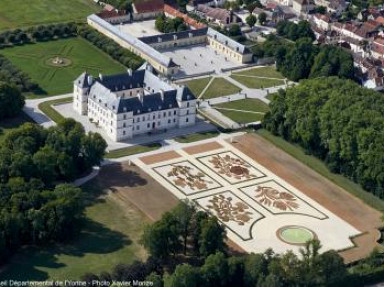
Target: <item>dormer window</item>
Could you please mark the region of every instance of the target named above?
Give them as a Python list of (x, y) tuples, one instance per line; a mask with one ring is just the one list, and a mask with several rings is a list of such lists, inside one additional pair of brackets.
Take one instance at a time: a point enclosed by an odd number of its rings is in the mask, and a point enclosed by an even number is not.
[(141, 111), (139, 110), (137, 110), (137, 114), (140, 114)]
[(169, 104), (169, 108), (172, 108), (172, 104)]
[(161, 106), (159, 104), (158, 109), (159, 110), (161, 110)]
[(148, 111), (151, 112), (152, 111), (151, 108), (148, 108)]

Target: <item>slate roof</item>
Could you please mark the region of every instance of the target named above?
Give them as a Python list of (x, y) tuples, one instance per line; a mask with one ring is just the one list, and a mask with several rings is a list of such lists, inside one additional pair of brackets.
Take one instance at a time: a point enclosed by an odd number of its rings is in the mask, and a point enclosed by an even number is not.
[(140, 51), (154, 59), (166, 67), (170, 67), (175, 65), (172, 60), (168, 57), (162, 54), (156, 50), (130, 34), (121, 32), (118, 28), (107, 22), (96, 15), (92, 14), (92, 15), (88, 16), (88, 20), (91, 20), (105, 29), (115, 36), (133, 46)]
[[(130, 75), (129, 73), (110, 76), (101, 76), (94, 79), (93, 83), (88, 83), (88, 74), (84, 73), (74, 81), (78, 84), (90, 88), (89, 94), (90, 98), (100, 105), (113, 111), (114, 113), (133, 112), (134, 115), (147, 113), (152, 111), (165, 110), (178, 107), (178, 101), (194, 100), (196, 98), (187, 86), (180, 86), (174, 87), (163, 81), (147, 70), (137, 70)], [(118, 91), (132, 89), (130, 88), (142, 87), (151, 88), (145, 90), (145, 94), (141, 96), (137, 95), (133, 95), (127, 98), (118, 96), (113, 92)]]
[(147, 44), (159, 43), (159, 39), (161, 39), (160, 43), (161, 42), (173, 41), (176, 35), (177, 39), (182, 39), (207, 35), (207, 32), (208, 28), (202, 28), (200, 29), (192, 30), (177, 32), (163, 34), (150, 36), (139, 38), (141, 41)]
[(215, 30), (211, 28), (208, 28), (207, 33), (208, 36), (213, 38), (222, 44), (228, 47), (232, 50), (239, 53), (244, 54), (248, 54), (252, 52), (245, 46), (241, 44), (227, 36), (218, 32)]

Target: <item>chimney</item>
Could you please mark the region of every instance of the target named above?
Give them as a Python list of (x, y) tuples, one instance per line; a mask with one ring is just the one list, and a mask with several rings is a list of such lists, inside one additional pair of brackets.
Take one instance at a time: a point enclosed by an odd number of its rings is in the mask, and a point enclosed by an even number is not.
[(99, 77), (100, 81), (103, 81), (103, 76), (100, 72), (99, 74)]
[(162, 89), (160, 89), (160, 93), (161, 99), (164, 103), (164, 90)]
[(173, 35), (174, 40), (176, 41), (177, 39), (177, 35)]
[(132, 69), (128, 68), (130, 69), (127, 69), (128, 74), (131, 76), (132, 76)]
[(143, 103), (144, 95), (144, 90), (141, 91), (137, 94), (138, 98), (139, 99), (141, 103)]
[(90, 87), (93, 83), (93, 79), (92, 75), (88, 75), (87, 79), (88, 83), (89, 86), (90, 84)]

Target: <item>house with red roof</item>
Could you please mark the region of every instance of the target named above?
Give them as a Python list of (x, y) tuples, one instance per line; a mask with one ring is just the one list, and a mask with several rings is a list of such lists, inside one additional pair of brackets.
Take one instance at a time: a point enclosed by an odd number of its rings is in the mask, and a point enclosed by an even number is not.
[(140, 20), (153, 19), (162, 14), (164, 10), (164, 0), (137, 0), (132, 3), (133, 17), (134, 20)]

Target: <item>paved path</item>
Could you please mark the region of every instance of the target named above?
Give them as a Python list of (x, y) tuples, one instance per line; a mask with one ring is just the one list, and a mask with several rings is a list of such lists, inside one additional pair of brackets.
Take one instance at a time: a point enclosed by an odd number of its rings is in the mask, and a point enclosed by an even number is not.
[(227, 108), (223, 108), (215, 107), (215, 109), (220, 110), (225, 110), (239, 112), (249, 113), (260, 114), (265, 114), (265, 112), (259, 112), (255, 111), (243, 110), (235, 109)]
[(65, 98), (73, 96), (71, 92), (70, 94), (58, 95), (59, 96), (47, 97), (43, 98), (26, 100), (25, 107), (24, 105), (23, 111), (31, 118), (37, 123), (45, 127), (49, 127), (54, 125), (57, 124), (53, 121), (42, 112), (38, 107), (39, 104), (43, 102), (48, 101)]
[(216, 77), (211, 77), (211, 78), (206, 87), (205, 87), (197, 98), (200, 99), (202, 96), (210, 86), (215, 78)]

